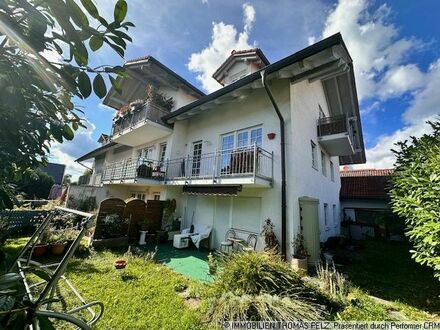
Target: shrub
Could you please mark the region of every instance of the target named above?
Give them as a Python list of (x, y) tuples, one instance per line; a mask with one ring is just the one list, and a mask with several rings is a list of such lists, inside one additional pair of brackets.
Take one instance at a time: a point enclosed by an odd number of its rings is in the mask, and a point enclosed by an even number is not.
[(413, 138), (410, 144), (406, 141), (398, 143), (400, 150), (394, 152), (397, 157), (396, 163), (397, 167), (392, 179), (392, 185), (391, 194), (393, 211), (404, 218), (407, 226), (406, 234), (414, 245), (413, 256), (416, 262), (433, 268), (435, 275), (440, 279), (440, 208), (439, 197), (440, 175), (440, 122), (430, 123), (433, 130), (432, 135), (426, 134), (419, 138)]
[(207, 317), (214, 324), (226, 320), (296, 320), (300, 319), (307, 320), (322, 318), (326, 313), (327, 299), (316, 289), (304, 283), (299, 275), (284, 262), (279, 255), (272, 252), (261, 252), (248, 251), (239, 253), (235, 253), (230, 256), (222, 256), (219, 263), (217, 277), (215, 281), (204, 294), (209, 297), (206, 301)]
[(264, 293), (257, 295), (237, 295), (231, 292), (226, 292), (216, 299), (212, 299), (208, 302), (209, 306), (207, 315), (209, 316), (212, 323), (217, 324), (230, 320), (239, 321), (263, 321), (282, 320), (286, 321), (305, 320), (314, 320), (322, 318), (322, 310), (311, 304), (297, 299), (292, 299)]

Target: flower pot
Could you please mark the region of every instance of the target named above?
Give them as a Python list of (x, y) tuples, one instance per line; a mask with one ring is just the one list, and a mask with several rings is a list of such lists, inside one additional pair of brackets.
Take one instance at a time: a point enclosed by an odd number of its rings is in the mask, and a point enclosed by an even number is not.
[(51, 244), (50, 249), (51, 249), (51, 253), (56, 256), (62, 255), (64, 253), (66, 245), (66, 243), (54, 243), (56, 244)]
[(294, 256), (293, 258), (292, 256), (291, 265), (292, 269), (296, 270), (301, 273), (305, 275), (307, 274), (308, 268), (307, 257), (303, 258), (298, 258)]
[(117, 269), (124, 269), (126, 267), (127, 263), (127, 261), (122, 259), (121, 259), (114, 261), (114, 267)]
[(34, 257), (40, 257), (44, 255), (47, 251), (49, 247), (49, 245), (45, 244), (38, 244), (33, 248), (32, 255)]

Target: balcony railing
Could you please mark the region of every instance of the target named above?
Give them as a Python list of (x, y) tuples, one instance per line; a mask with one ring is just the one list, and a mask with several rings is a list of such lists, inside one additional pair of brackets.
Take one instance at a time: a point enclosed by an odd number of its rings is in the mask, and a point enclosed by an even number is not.
[(151, 179), (161, 181), (170, 181), (206, 179), (215, 182), (220, 179), (249, 177), (254, 178), (260, 178), (271, 181), (273, 177), (273, 153), (267, 151), (257, 146), (248, 147), (218, 151), (197, 156), (189, 156), (184, 158), (174, 159), (163, 162), (141, 158), (134, 159), (130, 158), (113, 163), (105, 165), (102, 176), (102, 182), (122, 182), (131, 180), (136, 181), (139, 179)]
[(149, 121), (159, 124), (166, 127), (169, 127), (169, 125), (163, 122), (161, 118), (171, 112), (161, 107), (150, 102), (139, 108), (132, 111), (131, 113), (127, 114), (119, 119), (113, 124), (112, 129), (111, 136), (114, 137), (123, 134), (128, 131)]
[(318, 121), (318, 136), (333, 135), (333, 134), (346, 133), (348, 132), (348, 121), (346, 115), (339, 115), (337, 116), (328, 117), (320, 118)]

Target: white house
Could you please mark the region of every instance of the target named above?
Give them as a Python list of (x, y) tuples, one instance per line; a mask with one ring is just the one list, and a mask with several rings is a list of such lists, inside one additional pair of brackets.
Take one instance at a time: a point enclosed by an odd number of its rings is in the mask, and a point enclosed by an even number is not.
[[(232, 228), (243, 237), (251, 233), (260, 233), (265, 219), (271, 218), (284, 255), (292, 255), (291, 242), (301, 227), (313, 260), (319, 252), (319, 242), (339, 233), (341, 213), (339, 201), (340, 180), (339, 165), (365, 163), (365, 155), (352, 61), (340, 34), (336, 34), (289, 56), (271, 64), (259, 49), (233, 52), (212, 76), (224, 87), (210, 94), (205, 94), (150, 56), (124, 63), (129, 76), (121, 81), (122, 94), (111, 89), (103, 102), (118, 111), (108, 140), (102, 139), (103, 145), (76, 160), (94, 159), (93, 174), (86, 189), (100, 190), (98, 200), (107, 197), (154, 199), (177, 199), (177, 214), (183, 217), (184, 225), (203, 223), (213, 226), (211, 247), (218, 248), (228, 229)], [(152, 85), (175, 101), (170, 111), (151, 102), (139, 107), (139, 102), (131, 104), (132, 112), (127, 104), (138, 99), (145, 99), (146, 85)], [(258, 248), (264, 247), (263, 237), (259, 237)]]

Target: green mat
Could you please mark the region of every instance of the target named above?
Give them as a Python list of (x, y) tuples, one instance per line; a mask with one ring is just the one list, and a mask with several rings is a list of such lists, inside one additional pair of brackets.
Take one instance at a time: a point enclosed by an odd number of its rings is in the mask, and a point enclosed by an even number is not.
[[(181, 274), (192, 279), (204, 282), (210, 282), (214, 279), (208, 272), (208, 268), (207, 257), (209, 252), (205, 250), (199, 250), (194, 247), (183, 249), (177, 249), (173, 247), (171, 243), (166, 243), (158, 245), (158, 251), (155, 259)], [(144, 248), (149, 251), (153, 251), (156, 247), (152, 245), (146, 245)]]

